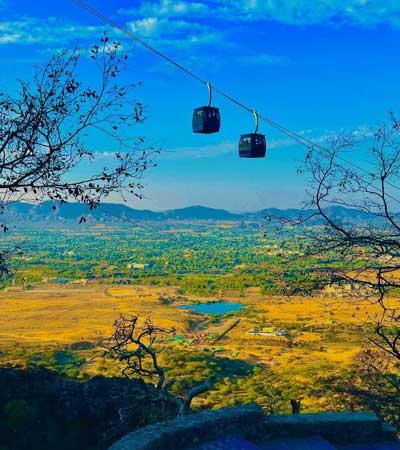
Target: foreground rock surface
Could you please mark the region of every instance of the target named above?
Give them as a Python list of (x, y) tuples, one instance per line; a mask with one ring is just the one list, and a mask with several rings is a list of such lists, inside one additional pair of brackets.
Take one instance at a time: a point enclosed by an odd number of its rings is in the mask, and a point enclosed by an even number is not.
[(244, 405), (232, 408), (227, 408), (215, 411), (211, 410), (148, 426), (127, 435), (111, 446), (109, 450), (144, 450), (225, 449), (247, 448), (269, 450), (275, 446), (278, 450), (290, 448), (317, 450), (343, 448), (374, 449), (399, 449), (393, 430), (382, 423), (374, 414), (366, 412), (353, 413), (355, 412), (310, 414), (265, 416), (257, 405)]
[(127, 435), (113, 445), (109, 450), (166, 450), (191, 448), (203, 442), (210, 441), (229, 435), (239, 435), (249, 439), (255, 439), (262, 434), (265, 417), (261, 409), (254, 405), (245, 405), (234, 408), (226, 408), (215, 411), (211, 410), (185, 416), (158, 424), (151, 425)]

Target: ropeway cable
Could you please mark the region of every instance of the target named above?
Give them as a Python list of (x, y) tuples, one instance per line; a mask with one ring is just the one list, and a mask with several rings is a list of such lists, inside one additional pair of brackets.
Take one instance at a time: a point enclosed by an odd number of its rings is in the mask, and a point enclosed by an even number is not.
[[(174, 66), (194, 79), (207, 87), (212, 85), (190, 70), (148, 43), (129, 31), (121, 25), (88, 4), (81, 0), (72, 0), (73, 2), (113, 28), (119, 31), (123, 34)], [(330, 152), (326, 147), (303, 136), (283, 126), (266, 116), (258, 114), (259, 119), (279, 131), (306, 148), (317, 148), (321, 150), (326, 154), (330, 154)], [(235, 105), (253, 114), (255, 109), (249, 107), (217, 87), (212, 86), (214, 91)], [(336, 158), (351, 166), (369, 175), (370, 177), (375, 178), (375, 175), (364, 168), (336, 154)], [(400, 192), (400, 187), (386, 180), (387, 185)], [(400, 204), (400, 200), (389, 193), (385, 193), (387, 197)], [(340, 168), (346, 170), (343, 166), (335, 165)]]

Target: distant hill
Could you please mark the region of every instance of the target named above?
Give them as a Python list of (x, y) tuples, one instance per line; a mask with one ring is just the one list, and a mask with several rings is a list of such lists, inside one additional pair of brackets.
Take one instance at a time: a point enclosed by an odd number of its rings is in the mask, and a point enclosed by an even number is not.
[(185, 220), (215, 220), (220, 221), (231, 220), (235, 221), (243, 219), (243, 214), (235, 214), (227, 211), (223, 209), (215, 209), (202, 206), (192, 206), (184, 208), (165, 211), (162, 215), (162, 219)]
[[(375, 217), (371, 214), (354, 209), (347, 208), (340, 206), (329, 206), (324, 211), (327, 215), (333, 219), (341, 221), (343, 223), (348, 223), (359, 224), (375, 221)], [(313, 214), (316, 210), (287, 209), (283, 210), (274, 208), (260, 210), (257, 214), (264, 217), (281, 217), (286, 219), (295, 220), (301, 218), (305, 218)], [(313, 223), (320, 223), (320, 219), (316, 218)]]
[[(241, 213), (232, 213), (223, 209), (217, 209), (201, 206), (195, 206), (158, 212), (147, 210), (133, 209), (124, 204), (104, 203), (94, 210), (90, 210), (84, 205), (76, 203), (61, 204), (50, 201), (46, 201), (39, 204), (33, 204), (22, 202), (16, 202), (9, 205), (0, 217), (0, 222), (11, 224), (24, 224), (24, 225), (45, 223), (49, 225), (78, 223), (81, 217), (85, 217), (88, 224), (105, 223), (113, 224), (120, 223), (128, 223), (132, 221), (233, 221), (239, 222), (244, 220), (259, 221), (269, 216), (280, 217), (293, 220), (307, 216), (313, 212), (312, 210), (267, 208), (257, 212)], [(369, 222), (372, 217), (368, 214), (352, 209), (336, 206), (326, 208), (328, 215), (343, 222), (358, 224)], [(313, 224), (320, 223), (316, 219)]]
[(83, 215), (89, 222), (112, 222), (124, 220), (137, 220), (144, 221), (159, 220), (160, 214), (152, 211), (133, 209), (123, 204), (105, 203), (96, 208), (91, 210), (85, 205), (77, 203), (69, 203), (65, 204), (55, 203), (51, 201), (46, 201), (39, 204), (33, 204), (18, 202), (9, 205), (0, 220), (5, 221), (20, 222), (24, 223), (29, 222), (35, 223), (45, 221), (49, 223), (58, 222), (78, 222)]

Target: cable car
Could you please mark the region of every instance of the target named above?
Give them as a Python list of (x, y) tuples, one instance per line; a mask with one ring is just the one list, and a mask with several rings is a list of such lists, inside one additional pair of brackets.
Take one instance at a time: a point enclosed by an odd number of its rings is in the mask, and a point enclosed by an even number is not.
[(211, 106), (212, 98), (212, 88), (210, 83), (206, 83), (209, 90), (209, 101), (208, 106), (205, 106), (194, 109), (193, 114), (192, 125), (193, 133), (210, 134), (219, 132), (221, 119), (219, 109)]
[(255, 132), (242, 135), (241, 136), (239, 144), (239, 156), (242, 158), (264, 158), (266, 154), (266, 140), (265, 135), (258, 133), (258, 113), (255, 111), (253, 111), (254, 117), (255, 115), (256, 127)]

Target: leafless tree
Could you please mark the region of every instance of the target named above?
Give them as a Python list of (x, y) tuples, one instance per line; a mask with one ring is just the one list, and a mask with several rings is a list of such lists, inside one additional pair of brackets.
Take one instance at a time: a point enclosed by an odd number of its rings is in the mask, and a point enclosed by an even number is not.
[(367, 349), (359, 354), (354, 360), (356, 376), (352, 378), (347, 388), (347, 393), (351, 394), (353, 398), (358, 398), (362, 400), (363, 404), (398, 427), (400, 426), (400, 377), (398, 377), (400, 362), (385, 351), (380, 349), (374, 349)]
[(158, 335), (170, 335), (174, 334), (175, 330), (169, 330), (153, 325), (151, 319), (145, 320), (143, 327), (139, 329), (138, 324), (139, 317), (134, 315), (129, 317), (121, 315), (114, 323), (114, 331), (111, 337), (103, 344), (106, 356), (121, 363), (122, 365), (121, 371), (124, 376), (129, 377), (137, 375), (141, 377), (157, 378), (156, 387), (160, 390), (164, 388), (165, 382), (165, 374), (163, 368), (159, 366), (157, 358), (157, 352), (154, 345)]
[[(119, 83), (120, 74), (126, 65), (127, 56), (122, 53), (118, 42), (112, 42), (105, 33), (100, 42), (88, 51), (64, 50), (55, 55), (44, 65), (36, 68), (32, 82), (19, 81), (19, 87), (13, 96), (0, 88), (0, 214), (5, 212), (10, 203), (18, 200), (39, 201), (46, 199), (62, 202), (75, 201), (87, 204), (91, 210), (112, 192), (128, 193), (140, 198), (143, 186), (141, 180), (143, 173), (151, 163), (155, 149), (145, 146), (145, 139), (133, 133), (133, 126), (144, 121), (144, 106), (133, 97), (137, 85)], [(108, 162), (106, 167), (102, 167), (96, 151), (100, 136), (107, 148)], [(90, 74), (90, 82), (81, 81), (83, 71)], [(7, 224), (2, 220), (2, 229), (7, 232)]]
[[(123, 375), (130, 378), (138, 377), (146, 380), (156, 378), (155, 385), (160, 394), (160, 402), (166, 397), (171, 398), (170, 391), (176, 379), (166, 379), (165, 372), (158, 362), (158, 351), (156, 347), (157, 338), (161, 335), (167, 336), (175, 333), (175, 329), (167, 329), (156, 326), (150, 319), (145, 320), (141, 328), (138, 323), (139, 319), (135, 314), (129, 317), (121, 315), (114, 323), (114, 331), (112, 336), (103, 343), (104, 356), (118, 362), (121, 366), (121, 371)], [(193, 398), (211, 389), (212, 385), (209, 379), (204, 382), (188, 390), (185, 396), (181, 398), (175, 398), (178, 405), (179, 415), (187, 414), (190, 410), (190, 406)]]
[[(370, 324), (374, 330), (371, 340), (377, 350), (373, 351), (367, 350), (369, 356), (364, 361), (364, 374), (374, 372), (384, 378), (396, 392), (395, 398), (400, 398), (397, 391), (400, 385), (400, 311), (399, 307), (400, 281), (400, 121), (391, 113), (389, 120), (363, 134), (353, 134), (332, 139), (326, 149), (310, 148), (306, 157), (305, 165), (302, 169), (309, 177), (304, 216), (295, 221), (284, 220), (284, 225), (304, 226), (304, 233), (311, 230), (302, 249), (302, 256), (316, 258), (319, 270), (323, 269), (323, 283), (335, 282), (350, 287), (350, 295), (379, 306), (370, 318)], [(383, 361), (382, 352), (392, 361), (389, 365), (376, 362)], [(380, 357), (374, 362), (373, 355)], [(313, 223), (312, 230), (308, 226)]]
[[(309, 197), (307, 208), (315, 210), (302, 221), (318, 220), (320, 224), (319, 231), (313, 234), (309, 244), (304, 250), (305, 255), (324, 255), (340, 263), (328, 263), (332, 277), (339, 282), (350, 283), (355, 294), (376, 302), (381, 306), (381, 315), (374, 316), (376, 336), (375, 344), (399, 359), (400, 317), (397, 305), (393, 298), (399, 292), (400, 282), (400, 122), (391, 114), (390, 121), (372, 130), (362, 139), (355, 137), (344, 137), (333, 140), (329, 151), (321, 155), (320, 151), (310, 150), (307, 156), (306, 165), (307, 172), (311, 177), (308, 191)], [(336, 205), (352, 209), (348, 217), (338, 214)], [(348, 153), (347, 158), (355, 163), (351, 166), (343, 162), (343, 152)]]

